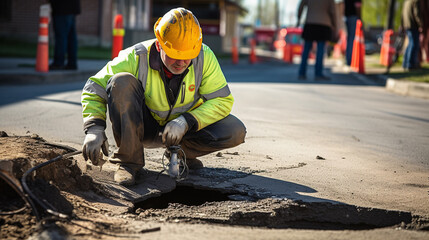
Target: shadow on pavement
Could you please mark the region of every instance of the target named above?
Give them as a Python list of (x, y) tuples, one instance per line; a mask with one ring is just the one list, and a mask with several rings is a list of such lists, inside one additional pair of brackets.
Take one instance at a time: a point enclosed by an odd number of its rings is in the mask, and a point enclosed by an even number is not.
[(191, 171), (189, 177), (182, 183), (196, 186), (222, 190), (228, 192), (243, 194), (255, 199), (270, 198), (285, 198), (295, 200), (300, 200), (308, 202), (327, 202), (340, 204), (341, 202), (304, 195), (301, 193), (317, 193), (317, 190), (303, 185), (287, 181), (262, 176), (244, 172), (237, 171), (225, 168), (204, 168)]
[[(6, 105), (20, 102), (30, 100), (38, 99), (43, 96), (48, 95), (60, 93), (73, 91), (82, 90), (85, 83), (85, 81), (81, 81), (83, 82), (79, 82), (56, 84), (30, 85), (3, 86), (0, 85), (0, 107)], [(80, 104), (80, 99), (77, 99), (77, 102), (69, 102), (75, 104)], [(46, 101), (55, 101), (57, 100), (40, 99)]]

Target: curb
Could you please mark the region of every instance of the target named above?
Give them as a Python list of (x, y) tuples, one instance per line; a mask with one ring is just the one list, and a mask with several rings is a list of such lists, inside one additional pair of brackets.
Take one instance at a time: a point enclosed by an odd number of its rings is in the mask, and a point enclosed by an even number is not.
[(406, 96), (418, 97), (419, 98), (429, 99), (429, 84), (427, 83), (412, 82), (408, 81), (398, 80), (392, 78), (388, 78), (386, 84), (386, 89), (391, 92)]
[(31, 58), (0, 58), (0, 85), (13, 85), (36, 84), (54, 84), (76, 82), (80, 82), (85, 83), (88, 78), (96, 74), (106, 64), (107, 60), (93, 60), (79, 59), (78, 64), (79, 68), (76, 70), (59, 70), (44, 72), (37, 72), (34, 66), (35, 60)]

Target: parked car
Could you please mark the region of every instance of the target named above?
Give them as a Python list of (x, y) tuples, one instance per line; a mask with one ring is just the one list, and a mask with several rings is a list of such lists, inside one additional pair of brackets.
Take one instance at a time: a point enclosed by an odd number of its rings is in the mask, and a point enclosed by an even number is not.
[[(271, 49), (272, 51), (281, 52), (285, 61), (291, 62), (295, 55), (301, 55), (303, 50), (304, 41), (302, 38), (302, 32), (303, 32), (302, 28), (290, 27), (282, 28), (277, 31), (274, 37), (274, 40)], [(311, 52), (310, 56), (311, 58), (313, 54)]]
[(257, 45), (263, 48), (268, 49), (272, 43), (275, 35), (276, 31), (274, 28), (266, 27), (259, 27), (254, 29), (254, 38), (256, 45)]

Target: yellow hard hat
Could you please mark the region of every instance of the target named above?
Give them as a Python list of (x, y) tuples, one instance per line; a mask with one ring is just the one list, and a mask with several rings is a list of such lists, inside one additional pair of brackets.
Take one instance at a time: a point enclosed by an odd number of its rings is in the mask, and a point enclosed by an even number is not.
[(202, 40), (202, 32), (198, 21), (191, 11), (183, 8), (175, 8), (166, 13), (163, 17), (158, 19), (154, 26), (154, 32), (156, 37), (167, 56), (174, 59), (185, 60), (196, 58), (201, 50)]

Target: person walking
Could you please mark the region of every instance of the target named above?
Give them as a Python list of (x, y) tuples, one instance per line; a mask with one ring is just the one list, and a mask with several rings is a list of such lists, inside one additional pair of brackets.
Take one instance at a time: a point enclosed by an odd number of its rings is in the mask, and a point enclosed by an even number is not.
[(135, 183), (136, 174), (144, 165), (144, 147), (167, 147), (180, 144), (186, 155), (186, 164), (191, 168), (202, 167), (202, 163), (196, 158), (222, 149), (234, 147), (244, 142), (246, 131), (244, 124), (236, 117), (230, 114), (234, 100), (224, 75), (214, 54), (208, 46), (202, 43), (202, 31), (198, 21), (191, 11), (183, 8), (176, 8), (169, 11), (154, 24), (155, 39), (147, 40), (121, 51), (117, 57), (108, 63), (95, 75), (89, 78), (83, 89), (81, 101), (83, 109), (84, 130), (86, 134), (82, 149), (84, 158), (96, 162), (101, 158), (100, 148), (107, 157), (108, 151), (107, 138), (105, 134), (106, 122), (106, 111), (108, 107), (114, 137), (118, 148), (109, 160), (119, 166), (113, 178), (118, 184), (131, 185)]
[[(81, 9), (80, 0), (69, 0), (65, 1), (57, 0), (50, 0), (52, 11), (53, 26), (55, 42), (54, 47), (54, 57), (53, 62), (49, 65), (49, 70), (76, 70), (78, 66), (77, 65), (77, 49), (78, 41), (77, 43), (76, 22), (76, 16), (81, 13)], [(65, 64), (65, 57), (67, 53), (67, 64)]]
[(405, 0), (403, 4), (401, 23), (401, 26), (406, 33), (408, 38), (408, 44), (404, 54), (403, 65), (404, 70), (406, 71), (419, 68), (418, 56), (420, 49), (419, 35), (422, 28), (422, 18), (420, 10), (420, 5), (419, 0)]
[(361, 19), (361, 4), (362, 6), (361, 0), (344, 0), (344, 14), (346, 22), (347, 34), (346, 55), (346, 63), (349, 67), (351, 64), (352, 59), (353, 45), (355, 36), (356, 28), (356, 24), (358, 19)]
[(317, 43), (317, 48), (315, 68), (315, 80), (327, 80), (329, 78), (323, 74), (323, 60), (326, 46), (326, 42), (332, 39), (334, 35), (338, 34), (338, 27), (334, 0), (301, 0), (298, 10), (298, 17), (297, 26), (299, 26), (304, 7), (307, 7), (307, 13), (302, 36), (304, 40), (304, 49), (303, 49), (301, 61), (299, 69), (299, 79), (306, 79), (306, 73), (308, 57), (314, 41)]

